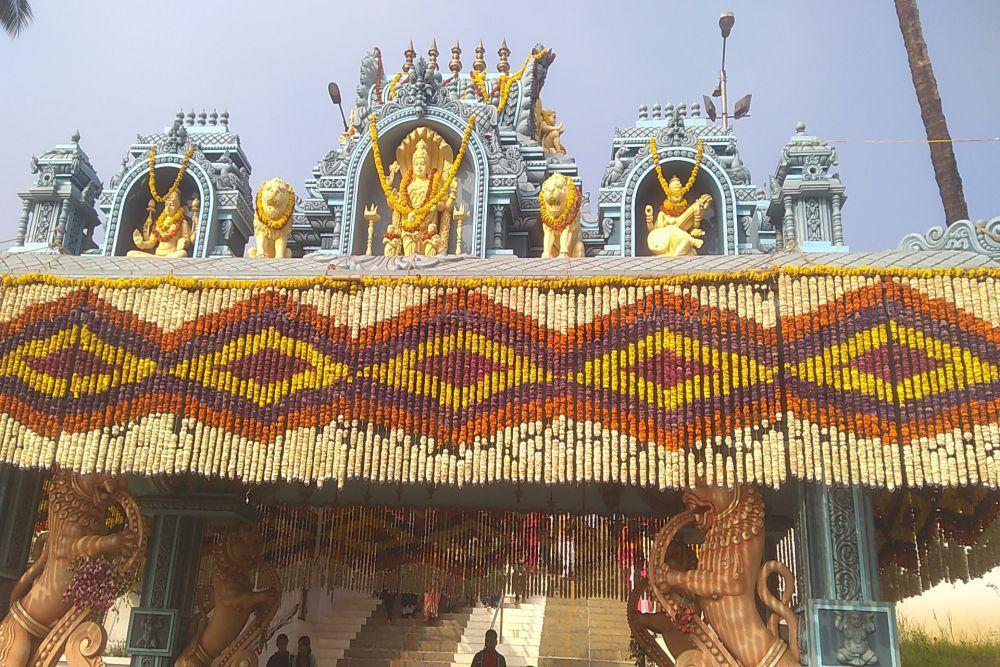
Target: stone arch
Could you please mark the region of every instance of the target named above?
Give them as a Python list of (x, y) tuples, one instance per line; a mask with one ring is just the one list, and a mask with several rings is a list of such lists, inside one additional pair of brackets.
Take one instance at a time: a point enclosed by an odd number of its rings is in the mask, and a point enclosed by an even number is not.
[[(119, 251), (120, 237), (127, 222), (122, 220), (126, 207), (126, 203), (136, 187), (145, 188), (149, 172), (148, 162), (143, 159), (135, 162), (125, 174), (111, 202), (107, 234), (104, 243), (104, 254), (110, 256), (124, 254), (124, 250)], [(210, 223), (214, 216), (215, 203), (214, 190), (208, 169), (195, 158), (197, 152), (189, 162), (185, 178), (193, 180), (197, 189), (200, 206), (198, 219), (196, 223), (196, 245), (193, 251), (193, 256), (207, 256), (208, 231)], [(156, 157), (156, 167), (175, 166), (179, 168), (184, 156), (178, 153), (158, 153)], [(148, 191), (144, 201), (149, 199)]]
[[(720, 194), (720, 200), (714, 203), (717, 214), (717, 223), (721, 232), (722, 254), (737, 254), (738, 242), (736, 234), (736, 199), (735, 190), (728, 175), (720, 164), (714, 160), (708, 148), (703, 156), (699, 177), (704, 174)], [(636, 219), (636, 196), (642, 184), (649, 178), (655, 178), (652, 155), (647, 152), (636, 158), (625, 180), (620, 241), (622, 256), (635, 256), (636, 242), (634, 234)], [(660, 165), (670, 162), (682, 162), (693, 166), (696, 152), (694, 147), (687, 146), (675, 146), (659, 149)]]
[[(471, 134), (465, 160), (471, 160), (473, 179), (471, 201), (467, 203), (470, 213), (471, 234), (466, 234), (463, 240), (474, 256), (485, 257), (487, 240), (489, 160), (486, 146), (476, 127)], [(371, 164), (371, 140), (367, 132), (360, 132), (358, 145), (353, 150), (346, 169), (343, 225), (346, 229), (341, 235), (341, 254), (353, 254), (357, 233), (367, 231), (359, 228), (359, 222), (363, 225), (363, 209), (366, 202), (360, 201), (362, 186), (361, 180), (366, 164)], [(379, 136), (404, 128), (402, 133), (422, 122), (442, 133), (448, 141), (456, 142), (462, 139), (468, 120), (448, 109), (437, 106), (429, 106), (421, 116), (414, 106), (385, 112), (378, 121)], [(387, 155), (383, 147), (383, 159)]]

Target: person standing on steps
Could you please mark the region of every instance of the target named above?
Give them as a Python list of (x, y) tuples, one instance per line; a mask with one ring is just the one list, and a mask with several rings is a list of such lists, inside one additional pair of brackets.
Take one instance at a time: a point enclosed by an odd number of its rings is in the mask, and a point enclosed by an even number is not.
[(265, 667), (293, 667), (294, 656), (288, 650), (289, 637), (285, 634), (279, 634), (276, 639), (276, 644), (277, 650), (268, 660)]
[(294, 663), (294, 667), (317, 667), (317, 662), (311, 651), (311, 641), (309, 636), (304, 635), (298, 639), (297, 652)]
[(498, 641), (498, 636), (496, 631), (491, 629), (486, 632), (485, 639), (485, 648), (477, 653), (474, 657), (471, 663), (472, 667), (506, 667), (506, 662), (504, 657), (496, 649)]

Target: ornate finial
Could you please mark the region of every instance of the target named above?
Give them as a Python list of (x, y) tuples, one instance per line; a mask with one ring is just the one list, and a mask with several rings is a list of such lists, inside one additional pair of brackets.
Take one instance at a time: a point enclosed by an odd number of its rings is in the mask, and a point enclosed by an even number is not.
[(694, 118), (699, 118), (701, 115), (701, 108), (700, 103), (696, 102), (691, 104), (691, 116)]
[(221, 125), (228, 129), (229, 117), (229, 112), (225, 109), (220, 116)]
[(175, 116), (175, 120), (179, 124), (183, 124), (185, 116), (183, 109), (180, 109)]
[(212, 126), (216, 126), (218, 122), (219, 115), (216, 109), (212, 109), (214, 110), (209, 114), (209, 124)]
[(508, 48), (505, 38), (498, 50), (499, 61), (497, 67), (498, 72), (509, 74), (510, 68), (508, 59), (511, 53), (510, 49)]
[(677, 107), (676, 112), (677, 110), (677, 116), (682, 119), (687, 117), (687, 108), (686, 103), (681, 102)]
[(71, 143), (75, 144), (79, 144), (81, 137), (79, 130), (76, 130), (71, 137)]
[(436, 43), (436, 39), (432, 39), (432, 45), (428, 52), (428, 69), (436, 72), (439, 68), (437, 60), (439, 55), (439, 51)]
[(460, 58), (462, 50), (458, 41), (455, 44), (451, 49), (451, 59), (449, 65), (449, 69), (452, 73), (453, 76), (457, 76), (462, 68), (462, 63)]
[(652, 118), (657, 119), (661, 118), (661, 106), (659, 102), (655, 102), (652, 106)]
[(645, 104), (641, 104), (638, 110), (638, 120), (644, 120), (648, 119), (648, 106)]
[(203, 109), (198, 115), (198, 126), (205, 126), (207, 121), (207, 114)]
[(485, 50), (481, 38), (475, 48), (475, 60), (473, 65), (473, 69), (478, 72), (486, 71), (487, 66), (484, 58)]
[(404, 57), (405, 61), (402, 69), (405, 72), (409, 72), (413, 65), (416, 54), (413, 44), (412, 40), (410, 40), (407, 48), (404, 52)]
[(802, 121), (797, 121), (795, 128), (797, 134), (806, 134), (806, 124)]
[(185, 125), (189, 126), (193, 126), (195, 122), (195, 111), (193, 110), (189, 111), (186, 117)]

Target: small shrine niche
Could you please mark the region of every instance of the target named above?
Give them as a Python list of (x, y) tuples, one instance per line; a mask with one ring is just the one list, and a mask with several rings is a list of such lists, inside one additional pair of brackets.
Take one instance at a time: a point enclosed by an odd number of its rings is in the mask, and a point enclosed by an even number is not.
[[(241, 256), (252, 233), (253, 197), (249, 183), (250, 163), (241, 149), (239, 136), (228, 131), (229, 116), (227, 112), (196, 113), (179, 112), (172, 126), (162, 132), (138, 136), (123, 158), (121, 168), (98, 203), (109, 219), (103, 254), (161, 257)], [(150, 159), (155, 165), (150, 184)]]
[[(470, 221), (481, 218), (482, 202), (478, 201), (476, 190), (478, 159), (471, 147), (459, 156), (463, 135), (448, 124), (425, 121), (402, 123), (379, 133), (379, 150), (384, 178), (392, 193), (414, 209), (438, 200), (430, 210), (415, 217), (420, 219), (407, 220), (406, 215), (394, 211), (386, 197), (371, 149), (367, 150), (358, 168), (358, 184), (354, 207), (351, 255), (426, 255), (469, 254), (474, 245), (478, 232)], [(454, 163), (461, 156), (461, 161), (450, 185), (446, 182)]]
[[(725, 230), (720, 230), (720, 220), (716, 213), (718, 201), (723, 201), (724, 193), (710, 175), (699, 169), (693, 185), (682, 197), (687, 204), (686, 208), (693, 206), (706, 194), (711, 198), (711, 202), (701, 214), (701, 221), (697, 228), (703, 233), (696, 236), (692, 240), (701, 242), (700, 247), (692, 248), (695, 252), (682, 254), (712, 255), (725, 254)], [(665, 253), (653, 251), (650, 247), (651, 232), (647, 223), (647, 206), (651, 209), (651, 217), (655, 228), (657, 219), (664, 210), (666, 198), (654, 168), (639, 181), (633, 203), (634, 237), (634, 256), (649, 256)], [(691, 159), (673, 158), (661, 162), (661, 172), (668, 182), (675, 177), (683, 183), (689, 176), (693, 167)]]

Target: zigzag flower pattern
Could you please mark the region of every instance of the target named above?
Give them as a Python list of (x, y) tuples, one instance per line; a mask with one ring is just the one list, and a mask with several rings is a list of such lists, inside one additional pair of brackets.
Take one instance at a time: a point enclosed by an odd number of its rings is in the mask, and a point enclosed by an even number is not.
[(821, 267), (738, 274), (554, 280), (413, 278), (313, 279), (262, 282), (161, 279), (62, 279), (44, 276), (6, 277), (0, 287), (0, 461), (23, 466), (66, 466), (82, 471), (149, 474), (189, 472), (257, 482), (280, 480), (451, 484), (600, 482), (661, 488), (750, 481), (775, 487), (790, 478), (882, 486), (997, 486), (1000, 427), (1000, 271), (843, 270)]

